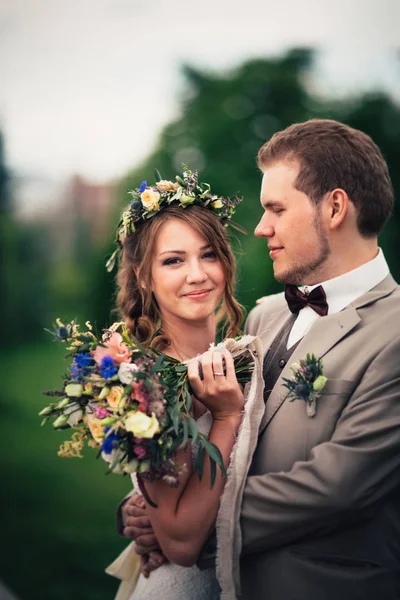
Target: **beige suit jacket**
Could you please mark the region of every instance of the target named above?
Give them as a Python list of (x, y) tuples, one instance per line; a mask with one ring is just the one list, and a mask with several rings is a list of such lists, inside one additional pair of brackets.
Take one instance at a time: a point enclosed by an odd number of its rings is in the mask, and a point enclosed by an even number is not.
[[(241, 517), (243, 544), (241, 570), (243, 599), (294, 600), (352, 600), (356, 598), (398, 600), (400, 595), (400, 288), (389, 275), (384, 281), (340, 312), (318, 319), (297, 347), (270, 394), (259, 432), (259, 440), (245, 488)], [(282, 378), (293, 376), (289, 366), (312, 352), (323, 359), (323, 369), (328, 381), (318, 401), (315, 418), (307, 417), (304, 400), (289, 402)], [(246, 331), (261, 338), (265, 352), (290, 314), (282, 293), (268, 298), (249, 314)]]

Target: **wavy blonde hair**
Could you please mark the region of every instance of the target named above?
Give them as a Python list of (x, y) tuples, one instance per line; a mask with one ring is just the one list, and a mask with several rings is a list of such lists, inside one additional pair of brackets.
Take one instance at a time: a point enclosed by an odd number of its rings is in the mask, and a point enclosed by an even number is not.
[[(227, 232), (218, 217), (208, 210), (194, 205), (184, 209), (176, 206), (167, 207), (145, 222), (140, 222), (133, 234), (126, 237), (122, 244), (123, 249), (117, 276), (118, 291), (117, 298), (117, 308), (134, 336), (143, 344), (150, 344), (161, 350), (169, 345), (169, 339), (160, 326), (161, 316), (152, 289), (151, 268), (157, 234), (164, 223), (171, 219), (178, 219), (187, 224), (206, 239), (215, 252), (222, 265), (226, 281), (225, 289), (217, 315), (217, 323), (223, 321), (223, 332), (228, 338), (240, 334), (240, 327), (243, 317), (243, 309), (234, 297), (234, 288), (236, 273), (236, 261), (230, 246)], [(136, 274), (140, 272), (140, 285)], [(159, 328), (159, 335), (153, 337)]]

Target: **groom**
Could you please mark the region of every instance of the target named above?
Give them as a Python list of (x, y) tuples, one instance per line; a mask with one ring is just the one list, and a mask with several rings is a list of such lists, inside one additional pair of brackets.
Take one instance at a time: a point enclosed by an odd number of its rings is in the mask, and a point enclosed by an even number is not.
[[(379, 149), (366, 134), (331, 120), (313, 120), (292, 126), (274, 135), (259, 151), (259, 165), (263, 173), (261, 201), (264, 212), (254, 234), (267, 240), (276, 279), (285, 284), (285, 293), (267, 297), (250, 313), (245, 330), (261, 338), (265, 350), (264, 371), (266, 408), (259, 432), (258, 443), (244, 491), (241, 518), (242, 542), (241, 578), (242, 600), (374, 600), (398, 600), (400, 596), (400, 289), (392, 278), (376, 239), (392, 209), (393, 194), (387, 168)], [(310, 418), (304, 399), (289, 400), (283, 378), (293, 378), (291, 366), (312, 353), (320, 359), (327, 381), (316, 404), (316, 414)], [(207, 552), (205, 548), (198, 565), (206, 564)], [(126, 527), (126, 533), (134, 533), (135, 527)]]
[[(284, 283), (286, 293), (268, 297), (250, 313), (246, 326), (247, 333), (259, 335), (266, 350), (264, 369), (266, 411), (259, 432), (258, 444), (244, 491), (241, 519), (243, 541), (241, 567), (242, 594), (244, 599), (293, 600), (348, 600), (363, 599), (398, 600), (400, 596), (400, 289), (392, 278), (376, 239), (392, 209), (393, 195), (387, 167), (377, 146), (363, 133), (331, 120), (311, 120), (279, 132), (259, 150), (258, 161), (263, 174), (261, 201), (264, 212), (254, 234), (267, 240), (276, 279)], [(316, 404), (316, 415), (308, 417), (305, 400), (289, 401), (283, 379), (293, 377), (292, 364), (306, 358), (309, 352), (322, 359), (323, 373), (328, 379)]]

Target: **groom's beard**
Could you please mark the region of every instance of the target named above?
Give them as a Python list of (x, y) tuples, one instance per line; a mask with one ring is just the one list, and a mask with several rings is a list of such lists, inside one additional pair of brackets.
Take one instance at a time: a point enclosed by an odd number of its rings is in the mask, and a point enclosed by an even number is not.
[[(301, 285), (305, 285), (316, 278), (317, 273), (326, 262), (330, 255), (331, 251), (328, 238), (326, 233), (322, 226), (319, 211), (317, 210), (314, 218), (313, 227), (316, 234), (317, 244), (316, 251), (310, 259), (302, 264), (294, 264), (284, 272), (276, 276), (277, 280), (283, 283), (292, 284), (297, 286)], [(321, 282), (318, 279), (317, 283)]]

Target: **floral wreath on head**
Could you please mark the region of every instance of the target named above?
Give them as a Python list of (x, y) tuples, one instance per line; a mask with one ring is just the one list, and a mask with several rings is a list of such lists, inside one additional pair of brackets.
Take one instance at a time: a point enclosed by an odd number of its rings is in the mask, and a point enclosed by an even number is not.
[(168, 206), (175, 204), (182, 208), (194, 205), (211, 210), (222, 222), (224, 226), (230, 225), (242, 233), (247, 233), (240, 225), (231, 221), (231, 217), (243, 199), (237, 196), (233, 198), (219, 196), (211, 193), (210, 184), (198, 182), (198, 171), (192, 172), (186, 165), (182, 165), (183, 176), (175, 176), (176, 182), (163, 180), (157, 169), (155, 173), (157, 181), (153, 186), (147, 186), (147, 181), (143, 181), (139, 188), (128, 192), (132, 198), (130, 205), (123, 213), (117, 227), (116, 238), (117, 249), (113, 253), (106, 263), (107, 271), (112, 271), (116, 263), (118, 255), (122, 249), (122, 240), (128, 235), (132, 235), (136, 229), (136, 223), (149, 219)]

